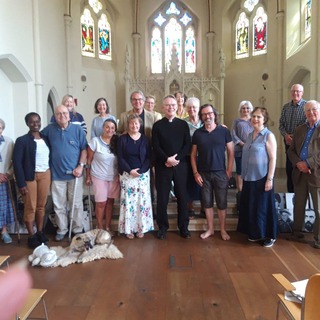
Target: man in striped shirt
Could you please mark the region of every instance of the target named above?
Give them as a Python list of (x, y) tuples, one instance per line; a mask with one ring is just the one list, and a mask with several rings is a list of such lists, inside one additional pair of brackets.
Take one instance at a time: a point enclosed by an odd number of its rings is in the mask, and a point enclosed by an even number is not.
[(292, 172), (293, 168), (291, 162), (288, 157), (287, 151), (292, 141), (293, 133), (296, 127), (306, 122), (306, 118), (304, 110), (304, 106), (307, 100), (302, 99), (304, 89), (301, 84), (294, 84), (291, 88), (291, 94), (292, 100), (283, 106), (279, 123), (279, 128), (280, 132), (284, 139), (286, 154), (286, 163), (287, 185), (287, 190), (290, 194), (294, 192), (294, 187), (292, 181)]

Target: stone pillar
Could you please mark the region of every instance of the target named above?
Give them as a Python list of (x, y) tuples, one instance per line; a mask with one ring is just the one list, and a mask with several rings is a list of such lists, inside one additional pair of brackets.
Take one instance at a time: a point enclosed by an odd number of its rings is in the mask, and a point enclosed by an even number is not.
[(141, 35), (138, 33), (133, 33), (132, 35), (133, 39), (134, 49), (134, 77), (135, 79), (139, 78), (140, 74), (140, 65), (139, 61), (140, 57), (140, 41)]
[[(42, 88), (43, 86), (41, 74), (41, 56), (40, 45), (39, 22), (39, 0), (33, 0), (32, 4), (33, 24), (34, 51), (34, 62), (35, 72), (34, 76), (35, 90), (35, 95), (36, 109), (39, 114), (42, 114), (43, 107), (42, 94)], [(46, 118), (46, 115), (43, 115), (44, 118)]]
[(72, 90), (73, 86), (72, 87), (71, 73), (72, 75), (71, 68), (71, 58), (70, 54), (71, 50), (71, 43), (70, 39), (71, 39), (70, 35), (71, 33), (70, 28), (71, 30), (72, 19), (70, 15), (65, 14), (64, 16), (65, 36), (66, 56), (66, 64), (67, 72), (66, 76), (67, 80), (67, 92), (68, 94), (72, 94)]
[[(207, 62), (208, 66), (207, 68), (208, 72), (207, 77), (211, 78), (212, 76), (213, 78), (214, 70), (213, 66), (214, 58), (214, 39), (215, 33), (211, 31), (206, 34), (207, 40)], [(204, 76), (203, 74), (202, 76)]]

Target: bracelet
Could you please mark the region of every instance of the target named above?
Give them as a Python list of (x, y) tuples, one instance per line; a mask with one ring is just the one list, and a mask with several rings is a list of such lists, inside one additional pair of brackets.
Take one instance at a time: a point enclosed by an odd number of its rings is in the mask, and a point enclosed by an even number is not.
[(192, 173), (194, 174), (194, 176), (198, 174), (198, 172)]
[(272, 181), (274, 179), (272, 178), (267, 178), (267, 181)]

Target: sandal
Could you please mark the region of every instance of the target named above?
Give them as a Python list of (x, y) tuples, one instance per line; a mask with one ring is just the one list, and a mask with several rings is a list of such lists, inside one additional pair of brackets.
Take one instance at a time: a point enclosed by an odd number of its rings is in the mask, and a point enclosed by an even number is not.
[(140, 239), (144, 237), (144, 233), (140, 233), (140, 232), (136, 234), (136, 237)]
[(134, 239), (134, 235), (132, 234), (126, 234), (126, 237), (131, 240)]

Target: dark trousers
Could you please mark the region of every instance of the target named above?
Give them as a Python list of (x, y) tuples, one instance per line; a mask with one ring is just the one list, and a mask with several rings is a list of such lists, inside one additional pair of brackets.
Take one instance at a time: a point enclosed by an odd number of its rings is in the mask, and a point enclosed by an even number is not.
[(155, 170), (155, 181), (157, 193), (157, 209), (156, 218), (159, 229), (166, 231), (169, 227), (169, 223), (168, 219), (167, 208), (169, 199), (169, 195), (173, 180), (174, 186), (174, 192), (177, 199), (178, 223), (178, 227), (181, 232), (188, 230), (189, 219), (187, 203), (187, 164), (184, 162), (180, 162), (180, 164), (175, 167), (168, 168), (162, 165), (156, 165)]
[(293, 167), (291, 162), (288, 157), (287, 152), (288, 148), (289, 150), (289, 145), (285, 144), (286, 156), (286, 166), (287, 184), (287, 190), (289, 193), (293, 193), (294, 191), (294, 186), (292, 180), (292, 175)]

